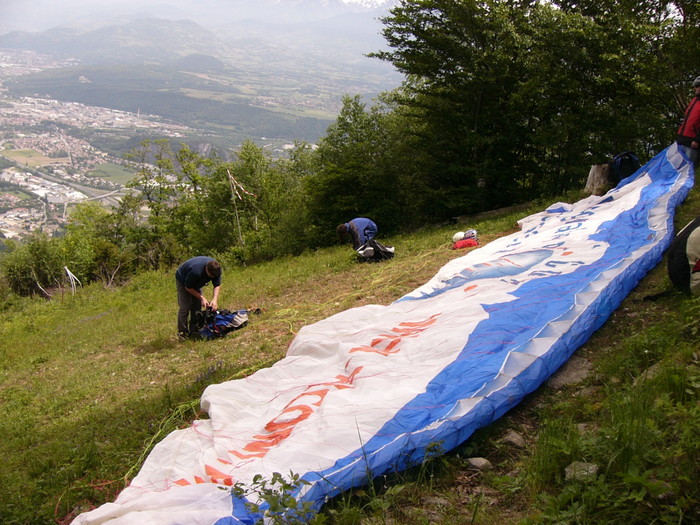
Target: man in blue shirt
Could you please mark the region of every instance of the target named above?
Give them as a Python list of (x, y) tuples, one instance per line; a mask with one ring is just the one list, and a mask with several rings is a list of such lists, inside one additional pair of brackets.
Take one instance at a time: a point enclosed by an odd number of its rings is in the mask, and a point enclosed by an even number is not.
[(353, 249), (357, 250), (369, 240), (374, 238), (376, 235), (378, 230), (376, 224), (371, 220), (367, 218), (356, 218), (346, 223), (342, 224), (337, 227), (337, 232), (341, 241), (346, 241), (350, 238), (353, 244)]
[[(178, 327), (178, 336), (185, 339), (194, 327), (194, 317), (196, 312), (210, 307), (214, 310), (218, 310), (218, 298), (221, 286), (221, 266), (215, 259), (204, 256), (196, 256), (182, 263), (176, 272), (176, 281), (179, 308), (177, 321)], [(213, 297), (210, 303), (202, 293), (202, 288), (211, 281), (213, 286)]]

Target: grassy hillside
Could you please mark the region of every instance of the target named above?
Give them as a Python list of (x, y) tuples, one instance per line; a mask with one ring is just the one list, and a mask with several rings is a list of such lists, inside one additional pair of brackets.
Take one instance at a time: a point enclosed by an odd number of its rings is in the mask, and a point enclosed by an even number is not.
[[(0, 406), (5, 417), (0, 421), (0, 452), (6, 463), (0, 474), (0, 522), (6, 524), (67, 523), (78, 513), (113, 499), (139, 467), (153, 443), (198, 414), (198, 399), (206, 385), (243, 377), (280, 359), (299, 328), (351, 307), (372, 303), (386, 304), (425, 282), (447, 261), (464, 253), (448, 249), (455, 226), (442, 226), (383, 241), (396, 246), (397, 258), (379, 265), (356, 264), (348, 247), (337, 247), (247, 268), (226, 268), (220, 304), (231, 309), (253, 305), (264, 309), (245, 329), (214, 342), (178, 342), (175, 336), (176, 298), (172, 272), (143, 274), (119, 290), (95, 286), (57, 295), (51, 302), (28, 300), (4, 315), (0, 325)], [(698, 349), (698, 302), (673, 293), (654, 302), (641, 300), (642, 296), (670, 287), (662, 264), (645, 279), (607, 323), (576, 355), (585, 356), (595, 368), (583, 385), (553, 389), (545, 386), (500, 421), (480, 431), (459, 449), (416, 470), (342, 496), (325, 510), (331, 522), (354, 523), (359, 516), (367, 523), (515, 523), (527, 517), (544, 523), (575, 494), (571, 484), (562, 481), (561, 465), (602, 446), (592, 434), (584, 439), (573, 434), (585, 422), (589, 429), (604, 429), (611, 460), (627, 451), (625, 439), (649, 432), (654, 439), (641, 444), (650, 455), (663, 456), (667, 471), (631, 472), (621, 496), (603, 484), (593, 494), (618, 510), (630, 501), (648, 512), (648, 500), (665, 506), (681, 497), (698, 498), (698, 460), (700, 456), (699, 363), (691, 348)], [(628, 427), (612, 427), (610, 412), (633, 388), (635, 378), (657, 362), (670, 366), (664, 384), (675, 391), (647, 401), (676, 422), (652, 420), (651, 409), (639, 414), (644, 429), (617, 413), (613, 419), (627, 421)], [(515, 230), (516, 219), (543, 208), (541, 202), (528, 211), (513, 212), (471, 221), (483, 244)], [(679, 214), (677, 225), (700, 213), (700, 192), (696, 189)], [(487, 471), (476, 470), (466, 459), (479, 455), (488, 458), (495, 467)], [(499, 440), (511, 428), (526, 438), (518, 448)], [(668, 511), (668, 522), (680, 523), (678, 512)], [(599, 521), (562, 520), (567, 523), (607, 523)], [(670, 479), (680, 476), (672, 460), (688, 483)], [(695, 479), (695, 489), (680, 493)]]

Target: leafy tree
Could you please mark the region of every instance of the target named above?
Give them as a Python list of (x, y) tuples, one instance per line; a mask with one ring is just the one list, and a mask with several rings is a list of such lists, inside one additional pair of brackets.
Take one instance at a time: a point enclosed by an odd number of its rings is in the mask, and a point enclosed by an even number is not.
[(190, 241), (196, 252), (200, 254), (216, 251), (225, 251), (237, 246), (242, 246), (244, 242), (240, 216), (237, 212), (238, 203), (234, 203), (232, 196), (231, 182), (229, 178), (230, 168), (224, 164), (218, 164), (204, 181), (202, 201), (203, 213), (202, 222), (192, 225), (195, 229), (191, 232)]
[[(510, 145), (518, 136), (513, 114), (508, 112), (508, 102), (515, 82), (523, 76), (525, 63), (519, 57), (527, 47), (517, 27), (523, 15), (513, 6), (502, 2), (469, 0), (465, 1), (431, 0), (423, 2), (405, 1), (391, 11), (391, 16), (384, 19), (383, 34), (392, 50), (373, 54), (381, 59), (391, 61), (408, 79), (402, 103), (412, 108), (411, 116), (422, 121), (415, 143), (423, 152), (425, 179), (438, 215), (444, 216), (460, 212), (466, 208), (490, 207), (512, 199), (516, 190), (500, 182), (507, 170)], [(489, 193), (480, 190), (488, 183), (491, 187)]]
[(261, 174), (260, 182), (257, 188), (257, 204), (261, 219), (261, 224), (258, 230), (260, 237), (260, 256), (267, 259), (278, 255), (299, 253), (304, 247), (304, 242), (307, 238), (307, 224), (304, 220), (304, 209), (305, 201), (303, 193), (303, 172), (296, 172), (304, 160), (305, 152), (309, 151), (306, 146), (298, 145), (292, 161), (278, 160), (268, 166)]
[(166, 226), (167, 231), (190, 253), (199, 253), (202, 248), (200, 241), (200, 235), (207, 221), (208, 211), (205, 206), (206, 188), (206, 180), (213, 168), (212, 162), (193, 151), (186, 145), (182, 144), (179, 149), (174, 155), (173, 176), (173, 194), (171, 198), (173, 205), (169, 206), (168, 222)]
[(152, 141), (144, 141), (140, 148), (128, 154), (127, 157), (138, 166), (138, 174), (126, 185), (137, 190), (137, 194), (148, 209), (147, 228), (142, 229), (139, 240), (140, 244), (137, 254), (142, 264), (150, 268), (167, 267), (171, 266), (181, 257), (182, 247), (177, 237), (172, 231), (173, 215), (180, 178), (177, 176), (173, 154), (169, 141), (162, 139)]
[(276, 200), (277, 218), (272, 234), (272, 240), (280, 254), (298, 254), (312, 246), (316, 235), (310, 215), (309, 204), (309, 197), (306, 191), (306, 181), (315, 175), (315, 168), (314, 151), (311, 145), (307, 143), (301, 142), (295, 144), (287, 159), (280, 159), (277, 163), (277, 168), (280, 174)]
[[(408, 77), (400, 102), (411, 109), (405, 114), (421, 123), (407, 128), (413, 131), (431, 199), (440, 205), (436, 216), (495, 207), (581, 185), (591, 163), (598, 163), (623, 150), (632, 149), (645, 154), (669, 144), (678, 116), (671, 108), (676, 97), (669, 88), (687, 78), (699, 59), (698, 39), (686, 42), (681, 52), (681, 35), (697, 35), (697, 16), (691, 24), (688, 14), (697, 14), (697, 3), (622, 0), (539, 2), (524, 0), (407, 0), (397, 5), (384, 20), (383, 34), (391, 49), (371, 55), (390, 62)], [(668, 64), (682, 64), (680, 70)]]
[(150, 223), (157, 229), (161, 228), (160, 219), (164, 219), (175, 192), (175, 171), (172, 152), (169, 141), (162, 139), (154, 141), (147, 140), (142, 143), (141, 148), (126, 154), (126, 158), (137, 164), (138, 174), (126, 185), (137, 190), (148, 207), (150, 214)]
[[(110, 286), (118, 276), (131, 274), (135, 268), (135, 255), (133, 247), (128, 244), (122, 230), (122, 226), (128, 218), (128, 214), (112, 213), (96, 202), (86, 202), (78, 205), (71, 213), (63, 242), (63, 248), (69, 269), (83, 282), (101, 281)], [(122, 205), (121, 209), (125, 211), (126, 207)]]
[(400, 185), (400, 175), (391, 162), (398, 159), (393, 153), (400, 142), (396, 140), (398, 128), (390, 123), (395, 120), (386, 104), (380, 103), (368, 109), (358, 96), (343, 98), (343, 106), (336, 120), (328, 129), (326, 136), (322, 138), (314, 155), (315, 175), (306, 178), (306, 190), (309, 194), (309, 213), (318, 233), (317, 242), (326, 243), (335, 238), (335, 226), (360, 215), (371, 217), (389, 231), (396, 228), (401, 222), (402, 191)]
[(28, 239), (21, 243), (11, 240), (5, 242), (10, 251), (1, 258), (2, 271), (9, 285), (14, 292), (20, 295), (48, 295), (50, 288), (62, 286), (64, 276), (64, 261), (60, 247), (60, 240), (51, 238), (41, 232), (35, 232)]
[(180, 185), (180, 191), (189, 191), (195, 198), (201, 193), (202, 181), (211, 165), (212, 161), (203, 157), (190, 149), (186, 144), (181, 144), (179, 149), (175, 154), (175, 161), (178, 167), (177, 178)]
[(97, 264), (94, 249), (95, 242), (99, 235), (100, 225), (110, 213), (97, 202), (85, 202), (75, 207), (71, 213), (69, 222), (66, 226), (66, 233), (62, 245), (64, 256), (70, 271), (82, 281), (95, 278)]
[(13, 289), (7, 277), (3, 271), (2, 258), (0, 255), (0, 311), (12, 309), (19, 301), (19, 297)]
[(606, 101), (610, 119), (604, 125), (613, 125), (608, 135), (617, 151), (631, 144), (638, 151), (649, 155), (668, 145), (674, 138), (674, 133), (687, 102), (690, 83), (697, 74), (697, 64), (700, 57), (700, 25), (698, 19), (700, 8), (699, 3), (685, 0), (643, 0), (634, 2), (622, 0), (604, 0), (599, 2), (563, 0), (555, 3), (566, 14), (584, 17), (594, 24), (599, 34), (603, 35), (603, 48), (593, 74), (599, 85), (601, 100)]
[(231, 175), (236, 185), (232, 190), (240, 204), (239, 208), (245, 221), (248, 230), (257, 231), (262, 227), (261, 222), (269, 228), (271, 218), (269, 208), (270, 196), (266, 194), (266, 179), (270, 178), (269, 174), (272, 168), (272, 160), (265, 154), (261, 147), (249, 140), (245, 140), (237, 154), (237, 160), (231, 167)]
[(271, 161), (258, 146), (250, 141), (245, 141), (234, 162), (218, 165), (206, 182), (205, 209), (207, 210), (206, 225), (206, 243), (210, 250), (223, 251), (234, 248), (240, 261), (248, 261), (255, 258), (254, 253), (260, 248), (260, 229), (267, 224), (265, 206), (259, 201), (259, 194), (262, 190), (265, 173), (270, 169)]
[(248, 261), (267, 259), (283, 254), (299, 253), (305, 245), (307, 228), (305, 220), (305, 205), (303, 181), (309, 168), (309, 145), (297, 144), (289, 159), (273, 159), (258, 146), (247, 140), (238, 153), (236, 161), (225, 166), (226, 173), (229, 183), (230, 206), (235, 214), (235, 224), (240, 226), (241, 230), (238, 249), (241, 257)]

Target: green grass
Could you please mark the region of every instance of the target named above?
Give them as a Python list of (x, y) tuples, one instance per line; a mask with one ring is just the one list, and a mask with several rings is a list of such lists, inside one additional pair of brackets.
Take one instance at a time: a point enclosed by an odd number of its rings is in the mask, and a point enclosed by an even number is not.
[[(231, 308), (259, 306), (264, 310), (243, 330), (211, 343), (178, 342), (175, 336), (176, 296), (172, 272), (142, 274), (118, 290), (95, 286), (55, 294), (53, 300), (22, 300), (0, 320), (0, 406), (5, 417), (0, 420), (0, 452), (5, 462), (0, 477), (0, 524), (68, 523), (77, 513), (112, 500), (137, 470), (152, 445), (173, 429), (199, 416), (198, 399), (206, 385), (246, 376), (280, 359), (299, 328), (356, 305), (388, 303), (425, 282), (450, 259), (463, 254), (448, 249), (456, 226), (446, 226), (386, 239), (399, 253), (394, 260), (378, 265), (356, 265), (348, 247), (337, 247), (243, 268), (226, 266), (220, 305)], [(640, 298), (670, 286), (661, 264), (639, 286), (598, 332), (577, 353), (592, 361), (594, 372), (585, 384), (556, 391), (543, 387), (494, 424), (478, 431), (462, 447), (410, 471), (380, 478), (367, 487), (340, 496), (323, 511), (331, 522), (352, 523), (464, 523), (613, 523), (615, 513), (631, 523), (684, 523), (698, 505), (700, 437), (698, 329), (699, 303), (674, 294), (651, 303)], [(515, 221), (530, 212), (522, 210), (460, 226), (477, 228), (482, 244), (515, 230)], [(601, 474), (590, 483), (567, 483), (563, 470), (573, 461), (595, 462)], [(526, 435), (527, 447), (521, 451), (501, 444), (498, 438), (511, 427)], [(700, 198), (696, 189), (681, 211), (677, 226), (700, 213)], [(494, 471), (476, 472), (465, 459), (484, 455), (494, 464)], [(540, 211), (541, 202), (528, 211)]]
[(97, 166), (88, 172), (86, 176), (93, 177), (98, 177), (118, 184), (125, 185), (135, 176), (134, 172), (129, 170), (118, 164), (110, 163), (104, 163)]
[(18, 150), (6, 149), (2, 151), (2, 155), (15, 162), (21, 165), (36, 167), (40, 167), (54, 164), (70, 162), (68, 158), (51, 158), (31, 149), (20, 149)]
[(22, 200), (30, 200), (34, 198), (34, 197), (25, 192), (18, 190), (12, 190), (14, 191), (3, 192), (5, 193), (19, 198)]

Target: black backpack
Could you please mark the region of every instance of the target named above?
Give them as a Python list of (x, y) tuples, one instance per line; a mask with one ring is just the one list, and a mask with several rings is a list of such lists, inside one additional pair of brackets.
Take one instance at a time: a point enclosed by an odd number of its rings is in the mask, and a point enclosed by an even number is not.
[(640, 164), (639, 160), (635, 154), (629, 151), (624, 152), (614, 156), (612, 160), (608, 163), (609, 169), (609, 177), (610, 181), (613, 185), (617, 185), (621, 180), (633, 174), (640, 168)]
[[(215, 311), (208, 307), (206, 310), (195, 313), (195, 328), (190, 334), (191, 338), (207, 340), (220, 338), (231, 332), (245, 327), (248, 323), (249, 319), (248, 315), (249, 311), (244, 309), (240, 310), (231, 311), (224, 309)], [(258, 308), (252, 313), (260, 313)]]
[(359, 262), (377, 262), (390, 259), (394, 257), (394, 247), (385, 246), (374, 239), (370, 239), (357, 250), (358, 258)]

